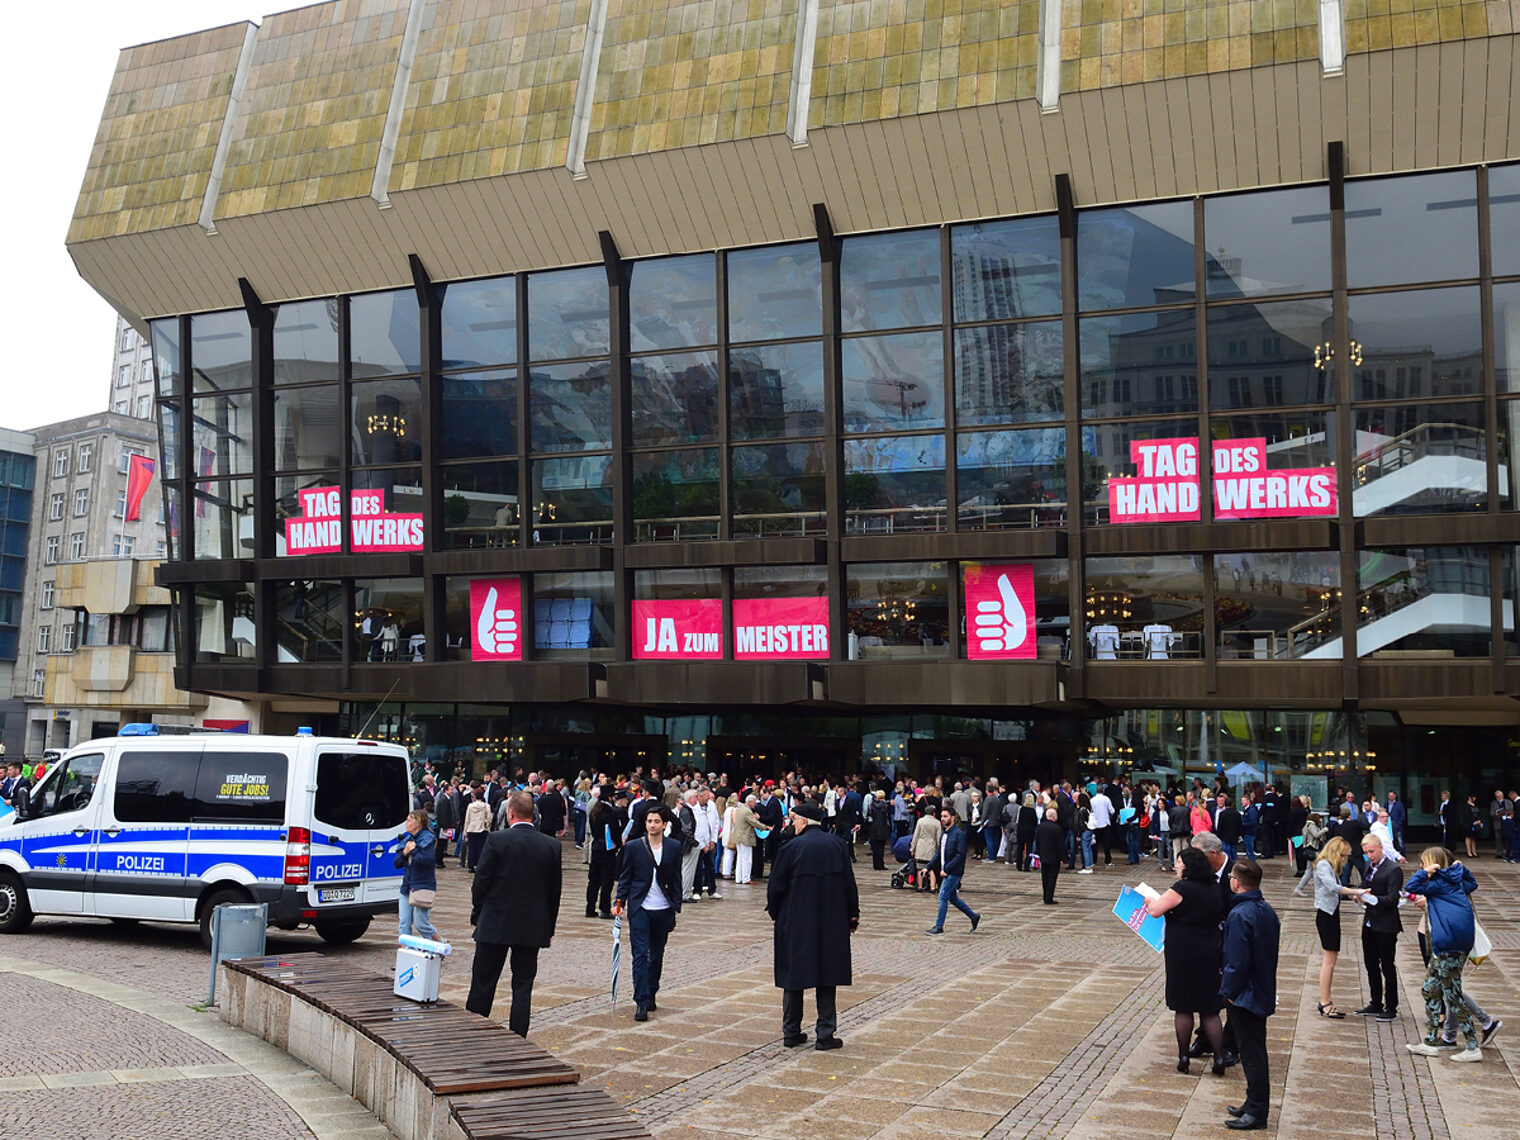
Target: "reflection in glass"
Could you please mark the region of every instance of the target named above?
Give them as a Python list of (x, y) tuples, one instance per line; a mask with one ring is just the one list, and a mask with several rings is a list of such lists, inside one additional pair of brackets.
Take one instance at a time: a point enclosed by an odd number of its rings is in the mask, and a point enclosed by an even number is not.
[(151, 347), (158, 394), (166, 398), (178, 394), (181, 388), (179, 329), (179, 318), (166, 318), (149, 322)]
[(274, 462), (277, 470), (303, 470), (321, 467), (333, 467), (341, 464), (341, 418), (338, 385), (331, 384), (303, 388), (277, 389), (273, 394), (274, 416)]
[(949, 655), (948, 576), (945, 562), (852, 564), (846, 567), (846, 597), (847, 655), (849, 660), (908, 657), (945, 657)]
[(1345, 185), (1347, 272), (1349, 288), (1477, 277), (1478, 271), (1476, 172), (1468, 170), (1384, 178), (1348, 180)]
[(223, 479), (197, 483), (194, 488), (195, 512), (193, 523), (194, 548), (193, 557), (197, 559), (247, 558), (253, 556), (253, 481), (248, 479), (230, 480)]
[(1337, 552), (1251, 552), (1214, 555), (1213, 561), (1219, 659), (1258, 660), (1337, 659), (1342, 655), (1340, 636), (1340, 560)]
[(613, 575), (609, 572), (569, 572), (565, 573), (536, 573), (533, 577), (533, 656), (543, 659), (609, 658), (615, 643), (615, 601)]
[(242, 309), (224, 312), (194, 315), (191, 319), (191, 358), (194, 392), (208, 392), (249, 387), (252, 382), (251, 351), (251, 335), (246, 314)]
[(944, 530), (945, 526), (945, 505), (944, 436), (935, 434), (845, 440), (844, 445), (844, 488), (847, 533), (882, 534)]
[(517, 358), (517, 312), (516, 279), (511, 275), (437, 286), (441, 307), (442, 368), (450, 368), (515, 363)]
[(537, 361), (605, 355), (609, 352), (609, 296), (605, 270), (599, 266), (535, 274), (528, 277), (529, 341), (529, 359)]
[(846, 339), (842, 343), (843, 414), (847, 431), (872, 431), (919, 427), (938, 427), (944, 424), (943, 336), (939, 331)]
[(718, 357), (715, 351), (640, 357), (631, 359), (632, 434), (635, 445), (716, 441), (718, 429)]
[(1197, 409), (1196, 324), (1192, 308), (1082, 320), (1079, 325), (1082, 408), (1083, 418), (1102, 418), (1126, 415), (1184, 413)]
[(443, 487), (444, 548), (453, 549), (514, 547), (518, 544), (520, 535), (519, 519), (518, 464), (513, 462), (450, 464), (441, 468)]
[(816, 534), (824, 532), (825, 490), (825, 470), (824, 447), (819, 442), (736, 447), (731, 452), (731, 467), (734, 534), (741, 537)]
[[(1070, 563), (1065, 559), (1040, 559), (1027, 562), (1032, 567), (1035, 604), (1034, 622), (1038, 658), (1042, 660), (1069, 659), (1070, 603), (1069, 583)], [(961, 562), (963, 576), (982, 567), (982, 562)], [(1034, 739), (1028, 735), (1021, 739)]]
[(954, 319), (958, 322), (992, 320), (1059, 314), (1062, 309), (1059, 226), (1054, 215), (997, 222), (981, 222), (951, 228)]
[[(284, 557), (292, 553), (287, 547), (285, 520), (306, 517), (305, 504), (302, 499), (302, 493), (321, 489), (330, 491), (338, 488), (339, 482), (337, 471), (327, 471), (290, 475), (283, 475), (275, 477), (275, 552), (277, 557)], [(341, 542), (341, 515), (334, 529)]]
[[(199, 662), (240, 661), (252, 664), (257, 637), (254, 619), (254, 586), (249, 583), (204, 583), (194, 587), (194, 660)], [(280, 660), (297, 660), (284, 646), (290, 635), (281, 632)], [(338, 583), (310, 583), (309, 586), (336, 586)]]
[(1327, 291), (1331, 288), (1331, 246), (1329, 188), (1319, 185), (1204, 198), (1205, 271), (1208, 297), (1213, 298)]
[(1211, 406), (1215, 410), (1290, 405), (1334, 402), (1333, 375), (1328, 355), (1334, 338), (1330, 298), (1208, 308), (1209, 377)]
[(739, 599), (792, 598), (810, 598), (827, 596), (827, 569), (822, 566), (754, 566), (734, 568), (734, 598)]
[(181, 455), (179, 425), (179, 403), (161, 402), (158, 406), (160, 451), (161, 465), (159, 474), (166, 483), (181, 477)]
[(1083, 497), (1086, 520), (1091, 523), (1106, 523), (1108, 519), (1108, 479), (1112, 476), (1133, 476), (1139, 473), (1135, 465), (1130, 462), (1130, 442), (1139, 440), (1197, 438), (1197, 418), (1180, 418), (1087, 426), (1081, 430)]
[(1077, 215), (1077, 248), (1079, 308), (1086, 311), (1191, 301), (1194, 295), (1193, 212), (1191, 203), (1183, 201), (1113, 209), (1082, 211)]
[(845, 333), (940, 324), (941, 320), (940, 233), (933, 229), (846, 238), (842, 241), (840, 258), (841, 328)]
[(611, 420), (609, 364), (604, 360), (570, 364), (533, 366), (529, 373), (530, 442), (532, 450), (539, 452), (595, 450), (611, 448)]
[(1201, 657), (1204, 626), (1203, 569), (1199, 555), (1164, 555), (1087, 559), (1085, 564), (1084, 625), (1085, 652), (1090, 659), (1105, 660), (1125, 659), (1148, 660)]
[(336, 297), (283, 304), (276, 307), (273, 335), (273, 381), (277, 385), (318, 381), (337, 381), (339, 377), (338, 360), (338, 319), (339, 303)]
[(352, 384), (351, 388), (353, 459), (354, 464), (378, 464), (418, 460), (421, 455), (421, 438), (425, 427), (422, 415), (421, 382), (419, 378), (400, 378)]
[(353, 378), (420, 372), (421, 367), (420, 322), (416, 294), (411, 288), (350, 297), (350, 352)]
[(819, 434), (824, 430), (823, 357), (819, 342), (738, 349), (730, 353), (730, 388), (732, 433), (736, 440)]
[(819, 336), (822, 328), (820, 263), (816, 243), (806, 242), (789, 245), (728, 252), (729, 338), (733, 342)]
[(1267, 469), (1335, 467), (1336, 449), (1335, 417), (1333, 413), (1265, 410), (1256, 414), (1213, 417), (1210, 422), (1211, 437), (1216, 444), (1229, 440), (1265, 439)]
[(182, 549), (181, 536), (182, 531), (181, 496), (179, 488), (166, 482), (163, 488), (163, 506), (165, 515), (166, 541), (166, 554), (169, 561), (182, 560), (188, 556)]
[(957, 436), (957, 501), (961, 529), (1002, 529), (1065, 525), (1066, 515), (1065, 429), (1061, 428), (1017, 431), (963, 432)]
[(532, 513), (532, 540), (535, 545), (560, 545), (610, 542), (612, 537), (612, 464), (608, 455), (585, 455), (535, 461), (532, 465), (533, 492)]
[(252, 472), (252, 413), (253, 399), (250, 392), (197, 397), (192, 402), (192, 446), (195, 457), (195, 476), (200, 477), (247, 474)]
[(1501, 393), (1520, 393), (1520, 282), (1506, 283), (1493, 286), (1495, 365), (1497, 391)]
[(1489, 167), (1490, 236), (1492, 259), (1492, 272), (1495, 277), (1520, 274), (1520, 164)]
[(509, 455), (518, 452), (517, 421), (517, 382), (515, 373), (509, 370), (446, 375), (440, 379), (442, 405), (441, 456), (446, 459), (474, 456)]
[(678, 568), (635, 572), (634, 597), (639, 600), (694, 600), (715, 599), (721, 597), (721, 572), (715, 568)]
[[(1354, 504), (1356, 517), (1387, 514), (1482, 510), (1487, 504), (1486, 440), (1481, 403), (1448, 403), (1444, 404), (1401, 404), (1359, 409), (1355, 413), (1356, 456), (1354, 474)], [(1507, 481), (1506, 456), (1500, 456), (1501, 484)]]
[(955, 330), (954, 348), (957, 421), (961, 426), (1006, 423), (1062, 418), (1064, 406), (1064, 362), (1062, 330), (1059, 322), (1031, 322), (1018, 324)]
[(356, 619), (350, 621), (353, 661), (372, 663), (420, 662), (425, 659), (426, 648), (422, 617), (422, 582), (417, 578), (361, 579), (354, 581)]
[(637, 453), (632, 456), (633, 514), (636, 526), (636, 541), (676, 541), (684, 539), (717, 537), (719, 509), (719, 463), (717, 450), (707, 448), (666, 452)]
[(711, 254), (663, 258), (633, 262), (629, 295), (631, 352), (712, 345), (717, 343), (716, 292), (716, 263)]
[(1488, 657), (1491, 643), (1490, 566), (1486, 547), (1438, 546), (1358, 551), (1358, 618), (1357, 651), (1359, 657), (1426, 655), (1432, 657)]
[(351, 473), (351, 484), (353, 491), (382, 491), (382, 511), (392, 514), (420, 515), (424, 513), (424, 501), (421, 469), (416, 466), (385, 469), (356, 470)]
[(1470, 287), (1355, 296), (1349, 299), (1350, 334), (1362, 358), (1354, 373), (1353, 400), (1398, 399), (1480, 394), (1482, 387), (1482, 348), (1478, 288)]

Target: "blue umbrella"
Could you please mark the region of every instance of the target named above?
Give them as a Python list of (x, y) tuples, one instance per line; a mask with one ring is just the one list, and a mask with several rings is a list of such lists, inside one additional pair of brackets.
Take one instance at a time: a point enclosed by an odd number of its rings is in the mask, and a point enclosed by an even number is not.
[(622, 924), (620, 915), (616, 915), (613, 920), (612, 933), (613, 941), (611, 975), (611, 999), (614, 1011), (617, 998), (621, 955), (621, 936)]

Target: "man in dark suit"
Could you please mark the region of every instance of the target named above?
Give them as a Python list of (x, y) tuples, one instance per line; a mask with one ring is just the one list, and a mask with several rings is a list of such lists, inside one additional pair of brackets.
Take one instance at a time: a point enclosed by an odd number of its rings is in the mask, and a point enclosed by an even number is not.
[(613, 915), (627, 913), (631, 947), (636, 1021), (647, 1021), (647, 1012), (655, 1010), (666, 944), (682, 904), (681, 886), (682, 842), (665, 837), (666, 826), (673, 814), (663, 804), (655, 804), (644, 812), (644, 835), (629, 839), (623, 849)]
[(1390, 829), (1395, 847), (1401, 854), (1405, 853), (1404, 840), (1404, 830), (1407, 824), (1408, 815), (1407, 810), (1398, 793), (1390, 790), (1387, 794), (1387, 807)]
[[(1269, 784), (1264, 789), (1260, 806), (1259, 843), (1262, 849), (1263, 858), (1273, 858), (1285, 848), (1285, 841), (1281, 833), (1280, 807), (1277, 793), (1273, 785)], [(1357, 850), (1353, 844), (1353, 851)]]
[(1242, 819), (1240, 814), (1232, 805), (1230, 795), (1222, 793), (1218, 796), (1214, 817), (1215, 832), (1224, 846), (1225, 853), (1233, 860), (1237, 853), (1237, 847), (1242, 837)]
[(553, 781), (545, 780), (536, 801), (539, 817), (539, 829), (542, 833), (552, 837), (559, 837), (565, 830), (565, 819), (566, 815), (564, 798)]
[(489, 1018), (499, 977), (510, 951), (512, 997), (508, 1024), (511, 1031), (525, 1037), (529, 1026), (532, 990), (539, 950), (551, 945), (561, 897), (561, 844), (533, 829), (533, 802), (529, 792), (511, 792), (507, 806), (508, 828), (489, 834), (473, 880), (471, 921), (477, 943), (466, 1009)]
[(969, 918), (974, 933), (982, 917), (961, 900), (958, 889), (965, 872), (968, 842), (965, 830), (958, 826), (958, 817), (948, 802), (942, 806), (940, 814), (942, 829), (939, 851), (929, 865), (928, 870), (940, 874), (939, 907), (936, 921), (925, 933), (940, 934), (949, 908), (952, 904)]
[(628, 797), (626, 789), (619, 787), (615, 792), (609, 783), (593, 789), (592, 806), (588, 816), (588, 840), (591, 850), (586, 898), (586, 917), (611, 918), (611, 894), (616, 876), (616, 859), (623, 846), (623, 835), (627, 822), (626, 806)]
[(790, 821), (795, 837), (780, 847), (767, 888), (767, 911), (775, 922), (773, 939), (775, 982), (783, 991), (782, 1016), (783, 1044), (790, 1049), (809, 1040), (801, 1028), (804, 989), (816, 990), (817, 1017), (815, 1050), (832, 1050), (844, 1044), (837, 1034), (836, 987), (852, 984), (850, 936), (858, 926), (860, 910), (857, 888), (844, 840), (816, 826), (826, 817), (823, 809), (812, 803), (800, 803), (792, 809)]
[(1399, 994), (1395, 961), (1397, 935), (1403, 930), (1397, 907), (1404, 877), (1395, 860), (1385, 853), (1380, 838), (1368, 834), (1361, 842), (1367, 865), (1362, 890), (1357, 899), (1366, 906), (1362, 926), (1363, 956), (1368, 976), (1371, 1001), (1357, 1013), (1385, 1022), (1396, 1021)]
[(1049, 806), (1045, 811), (1045, 817), (1035, 830), (1034, 840), (1035, 852), (1039, 858), (1043, 892), (1043, 904), (1055, 905), (1054, 892), (1064, 851), (1066, 833), (1058, 821), (1058, 809)]
[(753, 859), (753, 878), (762, 880), (766, 860), (774, 861), (781, 838), (781, 829), (784, 819), (784, 814), (781, 800), (775, 795), (775, 783), (768, 780), (763, 787), (760, 800), (752, 810), (764, 829), (768, 829), (768, 835), (756, 844)]

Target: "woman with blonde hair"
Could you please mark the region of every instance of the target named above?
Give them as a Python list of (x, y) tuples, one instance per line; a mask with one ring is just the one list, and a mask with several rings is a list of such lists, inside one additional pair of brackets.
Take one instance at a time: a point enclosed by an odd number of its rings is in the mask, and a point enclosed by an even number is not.
[(1342, 836), (1329, 839), (1320, 852), (1313, 866), (1316, 917), (1316, 925), (1323, 953), (1320, 971), (1318, 1012), (1323, 1017), (1342, 1020), (1346, 1015), (1334, 1003), (1331, 996), (1333, 974), (1341, 946), (1339, 908), (1342, 897), (1360, 894), (1356, 889), (1342, 886), (1341, 877), (1351, 854), (1350, 844)]

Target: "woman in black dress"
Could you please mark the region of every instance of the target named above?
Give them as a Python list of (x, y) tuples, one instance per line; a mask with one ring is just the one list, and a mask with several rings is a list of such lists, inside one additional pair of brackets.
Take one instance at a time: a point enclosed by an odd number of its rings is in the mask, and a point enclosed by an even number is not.
[(1154, 917), (1167, 916), (1165, 936), (1166, 1005), (1173, 1010), (1178, 1047), (1177, 1072), (1187, 1073), (1189, 1066), (1188, 1051), (1196, 1014), (1215, 1059), (1212, 1072), (1221, 1077), (1225, 1071), (1219, 991), (1223, 898), (1205, 853), (1190, 847), (1179, 854), (1176, 865), (1179, 878), (1164, 894), (1147, 902), (1148, 912)]

